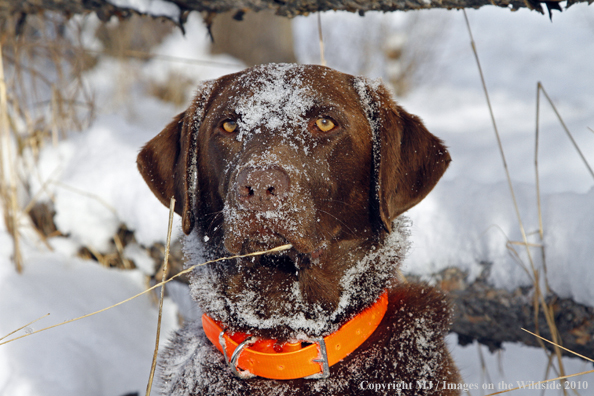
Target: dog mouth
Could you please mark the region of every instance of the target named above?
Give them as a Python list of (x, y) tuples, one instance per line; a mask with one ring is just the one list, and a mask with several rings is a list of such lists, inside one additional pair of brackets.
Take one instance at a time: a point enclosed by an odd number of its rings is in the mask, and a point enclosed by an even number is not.
[(291, 249), (246, 258), (241, 260), (243, 265), (254, 268), (259, 266), (278, 270), (284, 273), (290, 273), (294, 275), (300, 271), (320, 264), (325, 252), (337, 231), (320, 233), (318, 222), (312, 220), (318, 216), (309, 215), (302, 219), (290, 212), (279, 212), (272, 216), (266, 216), (250, 211), (245, 211), (229, 208), (225, 217), (224, 236), (223, 242), (227, 251), (233, 254), (247, 254), (266, 251), (285, 245), (291, 245)]
[(299, 245), (283, 236), (268, 229), (264, 231), (258, 232), (257, 235), (252, 235), (244, 241), (241, 251), (242, 254), (246, 254), (260, 252), (276, 248), (285, 245), (291, 245), (291, 248), (279, 252), (275, 252), (253, 257), (250, 260), (253, 266), (261, 266), (269, 268), (274, 268), (283, 272), (290, 273), (294, 273), (300, 270), (304, 270), (314, 265), (319, 265), (320, 260), (325, 250), (325, 245), (323, 244), (317, 248), (313, 249), (302, 250)]

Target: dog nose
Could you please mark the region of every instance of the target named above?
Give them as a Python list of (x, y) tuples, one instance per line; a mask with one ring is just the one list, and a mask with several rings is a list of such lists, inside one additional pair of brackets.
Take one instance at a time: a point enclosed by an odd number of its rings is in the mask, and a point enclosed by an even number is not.
[(276, 209), (290, 190), (290, 179), (286, 172), (279, 167), (274, 166), (262, 169), (251, 167), (244, 168), (237, 176), (236, 189), (239, 202), (244, 208), (259, 211), (266, 211)]

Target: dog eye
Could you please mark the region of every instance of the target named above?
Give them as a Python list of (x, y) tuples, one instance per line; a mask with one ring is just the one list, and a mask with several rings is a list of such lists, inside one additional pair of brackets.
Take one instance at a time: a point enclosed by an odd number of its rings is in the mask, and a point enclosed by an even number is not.
[(335, 125), (333, 121), (331, 119), (327, 118), (320, 118), (316, 120), (316, 126), (323, 132), (327, 132), (333, 129), (334, 129)]
[(231, 133), (235, 131), (237, 127), (237, 122), (233, 120), (226, 120), (222, 125), (223, 130), (229, 133)]

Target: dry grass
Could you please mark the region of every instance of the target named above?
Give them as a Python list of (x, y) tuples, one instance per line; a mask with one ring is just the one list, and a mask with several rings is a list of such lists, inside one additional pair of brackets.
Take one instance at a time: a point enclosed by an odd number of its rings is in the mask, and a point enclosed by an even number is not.
[(50, 313), (47, 314), (42, 316), (37, 319), (34, 320), (9, 333), (2, 337), (0, 337), (0, 341), (20, 331), (21, 330), (25, 329), (29, 326), (46, 317), (50, 315)]
[[(159, 302), (158, 318), (157, 327), (155, 346), (149, 379), (146, 392), (146, 396), (150, 396), (152, 386), (156, 367), (159, 347), (160, 334), (162, 317), (163, 302), (165, 293), (165, 286), (162, 286)], [(165, 255), (162, 272), (163, 274), (162, 281), (165, 281), (167, 275), (169, 251), (171, 243), (171, 235), (174, 215), (175, 199), (172, 197), (170, 201), (170, 206), (168, 228), (167, 234)]]
[[(293, 245), (285, 244), (268, 250), (239, 255), (224, 257), (193, 265), (168, 279), (158, 283), (147, 289), (125, 300), (119, 302), (111, 306), (102, 309), (55, 325), (49, 326), (33, 332), (1, 342), (0, 341), (0, 346), (38, 333), (86, 318), (101, 313), (130, 301), (143, 295), (153, 291), (155, 289), (164, 285), (185, 274), (187, 274), (194, 270), (195, 268), (217, 262), (241, 258), (250, 257), (279, 252), (286, 250), (291, 249)], [(2, 339), (6, 338), (8, 336), (4, 336)], [(27, 326), (26, 324), (23, 328)], [(14, 332), (9, 333), (13, 334)]]
[[(37, 161), (40, 152), (47, 145), (56, 145), (73, 133), (87, 129), (95, 118), (95, 98), (84, 80), (84, 73), (95, 67), (101, 56), (118, 57), (126, 70), (130, 58), (148, 60), (154, 58), (150, 51), (174, 28), (172, 24), (157, 23), (150, 19), (135, 16), (125, 23), (116, 22), (99, 25), (94, 33), (104, 47), (101, 52), (86, 49), (83, 43), (85, 36), (95, 29), (93, 22), (83, 18), (67, 19), (61, 15), (48, 12), (37, 16), (30, 15), (17, 33), (18, 18), (0, 21), (0, 159), (0, 197), (5, 224), (13, 239), (13, 258), (17, 271), (21, 272), (23, 266), (20, 249), (23, 232), (32, 230), (48, 249), (53, 250), (47, 239), (61, 234), (53, 222), (52, 194), (47, 187), (49, 183), (97, 200), (114, 212), (113, 208), (99, 197), (60, 183), (52, 177), (44, 182), (39, 192), (33, 196), (30, 192), (29, 180), (38, 176)], [(133, 268), (133, 264), (122, 255), (126, 243), (115, 234), (113, 238), (114, 250), (109, 252), (98, 252), (89, 247), (82, 250), (80, 256), (93, 259), (108, 267)], [(153, 92), (157, 95), (178, 104), (186, 98), (172, 96), (170, 92)], [(49, 197), (49, 201), (39, 201), (44, 194)], [(171, 81), (180, 80), (173, 75)]]
[(92, 94), (84, 85), (82, 73), (96, 62), (96, 57), (90, 57), (81, 51), (83, 23), (70, 22), (60, 15), (48, 13), (40, 16), (30, 16), (20, 35), (16, 35), (14, 28), (15, 20), (5, 21), (2, 39), (3, 50), (2, 55), (5, 63), (7, 86), (10, 92), (9, 101), (11, 124), (20, 156), (24, 149), (32, 149), (36, 155), (48, 140), (55, 141), (59, 138), (65, 138), (70, 131), (80, 131), (87, 127), (94, 118), (95, 111)]
[[(492, 396), (507, 393), (513, 391), (522, 389), (531, 386), (538, 385), (554, 381), (570, 378), (587, 374), (594, 373), (594, 370), (591, 370), (582, 372), (569, 375), (559, 376), (555, 378), (545, 380), (541, 381), (535, 383), (506, 390), (492, 393), (485, 396)], [(540, 340), (554, 345), (558, 348), (562, 349), (579, 357), (586, 360), (594, 363), (594, 359), (592, 359), (582, 355), (544, 338), (534, 333), (522, 328), (523, 330), (536, 337)], [(578, 394), (577, 393), (574, 389), (574, 393)]]
[[(22, 258), (20, 250), (18, 224), (17, 175), (13, 158), (14, 156), (12, 141), (10, 134), (11, 127), (9, 121), (9, 108), (6, 79), (4, 71), (4, 61), (0, 58), (0, 110), (1, 114), (0, 127), (0, 196), (2, 201), (4, 217), (6, 228), (13, 240), (13, 259), (17, 272), (22, 272)], [(0, 54), (3, 53), (3, 46), (0, 42)]]
[(322, 12), (318, 12), (317, 15), (318, 37), (319, 35), (320, 56), (320, 65), (324, 66), (328, 65), (326, 63), (324, 51), (324, 45), (322, 28), (321, 13)]
[[(17, 34), (17, 17), (2, 21), (0, 41), (0, 114), (1, 143), (0, 154), (0, 195), (2, 202), (5, 224), (13, 240), (13, 258), (17, 271), (22, 271), (22, 258), (20, 250), (21, 227), (28, 227), (35, 229), (45, 242), (46, 231), (34, 227), (39, 223), (27, 216), (35, 204), (36, 197), (31, 197), (28, 184), (29, 175), (33, 174), (36, 160), (41, 149), (49, 142), (55, 144), (69, 132), (84, 129), (93, 120), (94, 108), (92, 97), (82, 82), (81, 67), (88, 61), (77, 56), (75, 49), (80, 42), (80, 30), (66, 28), (68, 22), (61, 16), (49, 14), (44, 16), (30, 16)], [(61, 51), (54, 50), (57, 45), (63, 47)]]
[[(533, 302), (535, 314), (535, 321), (538, 330), (538, 313), (541, 307), (554, 341), (555, 349), (555, 355), (557, 359), (558, 368), (562, 378), (564, 375), (564, 369), (561, 351), (558, 346), (561, 342), (553, 314), (553, 309), (546, 302), (544, 297), (545, 295), (541, 289), (540, 271), (536, 267), (533, 259), (524, 225), (522, 220), (508, 167), (493, 111), (477, 51), (468, 19), (465, 10), (463, 10), (471, 42), (471, 46), (475, 57), (491, 118), (508, 184), (522, 237), (522, 242), (518, 243), (524, 246), (527, 254), (530, 266), (530, 270), (528, 273), (531, 279), (534, 290), (534, 297)], [(520, 255), (512, 248), (515, 257), (520, 258)], [(542, 345), (544, 351), (548, 355), (549, 351)], [(567, 395), (566, 389), (563, 390), (564, 395)], [(508, 243), (508, 248), (512, 245)]]
[[(545, 296), (550, 290), (548, 283), (546, 268), (546, 259), (541, 205), (540, 182), (538, 169), (539, 126), (540, 108), (540, 94), (543, 93), (555, 112), (561, 125), (583, 161), (585, 165), (594, 178), (594, 173), (578, 146), (558, 111), (540, 82), (537, 85), (536, 127), (535, 138), (535, 166), (537, 197), (537, 206), (539, 222), (538, 234), (540, 239), (540, 244), (529, 243), (524, 225), (522, 221), (511, 178), (505, 157), (492, 107), (471, 29), (465, 10), (463, 10), (471, 42), (471, 46), (475, 57), (498, 145), (517, 217), (522, 237), (522, 242), (512, 242), (508, 240), (507, 246), (512, 255), (526, 271), (531, 279), (534, 291), (533, 301), (535, 316), (536, 331), (538, 332), (538, 312), (542, 309), (549, 329), (552, 335), (553, 341), (546, 340), (536, 333), (530, 333), (538, 338), (540, 343), (548, 358), (547, 375), (551, 368), (559, 374), (556, 378), (539, 382), (539, 384), (594, 372), (590, 371), (572, 375), (565, 375), (565, 371), (563, 366), (561, 349), (577, 354), (563, 347), (557, 327), (555, 323), (553, 307), (546, 303)], [(539, 248), (541, 252), (543, 275), (535, 265), (530, 248)], [(525, 247), (529, 263), (529, 268), (525, 265), (513, 245), (520, 245)], [(542, 341), (546, 341), (554, 346), (554, 354), (552, 356)], [(519, 387), (508, 390), (490, 394), (495, 395), (523, 388)], [(554, 356), (557, 361), (557, 368), (552, 364)], [(546, 291), (542, 290), (541, 284), (544, 284)], [(563, 391), (566, 396), (567, 392), (564, 387)], [(587, 360), (591, 359), (578, 355)], [(578, 395), (577, 390), (573, 392)]]

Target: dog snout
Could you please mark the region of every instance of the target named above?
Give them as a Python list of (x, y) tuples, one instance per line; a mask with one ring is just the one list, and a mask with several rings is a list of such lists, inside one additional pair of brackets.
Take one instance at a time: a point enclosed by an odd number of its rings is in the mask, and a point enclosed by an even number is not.
[(236, 190), (239, 203), (243, 208), (258, 211), (267, 211), (275, 209), (279, 206), (287, 195), (290, 189), (290, 179), (287, 173), (279, 167), (274, 166), (262, 169), (251, 167), (247, 167), (240, 171), (237, 177)]

